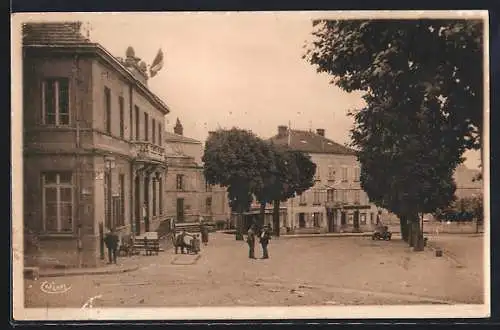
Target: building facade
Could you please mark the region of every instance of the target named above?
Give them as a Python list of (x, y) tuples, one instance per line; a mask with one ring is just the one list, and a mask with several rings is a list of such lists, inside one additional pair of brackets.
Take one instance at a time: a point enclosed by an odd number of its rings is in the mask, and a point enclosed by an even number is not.
[(464, 198), (479, 197), (483, 195), (483, 181), (477, 179), (477, 178), (481, 171), (468, 168), (465, 164), (460, 164), (455, 170), (454, 174), (454, 178), (456, 185), (455, 197), (458, 199)]
[(314, 186), (302, 194), (290, 199), (282, 205), (287, 208), (287, 216), (280, 219), (282, 233), (325, 232), (363, 231), (371, 230), (376, 223), (378, 208), (370, 202), (367, 195), (362, 189), (360, 183), (360, 166), (355, 155), (354, 151), (326, 138), (324, 129), (319, 129), (315, 132), (310, 131), (292, 130), (285, 126), (279, 126), (277, 134), (270, 139), (276, 145), (287, 145), (294, 150), (298, 150), (310, 155), (311, 159), (316, 165), (316, 172), (314, 180)]
[(166, 168), (163, 141), (164, 117), (170, 110), (147, 86), (146, 65), (136, 57), (132, 48), (128, 49), (124, 60), (113, 56), (99, 44), (92, 42), (81, 33), (81, 23), (34, 23), (23, 26), (23, 81), (24, 215), (25, 227), (38, 236), (39, 244), (38, 253), (51, 258), (64, 265), (97, 266), (104, 258), (103, 235), (108, 228), (115, 228), (122, 235), (133, 232), (137, 234), (155, 229), (164, 217), (162, 189)]
[(174, 129), (174, 133), (165, 132), (166, 157), (168, 169), (168, 173), (166, 177), (165, 198), (168, 217), (178, 223), (203, 221), (210, 222), (226, 221), (229, 216), (229, 208), (226, 189), (216, 185), (210, 185), (206, 183), (203, 173), (203, 166), (201, 160), (203, 152), (203, 146), (201, 142), (183, 135), (183, 126), (178, 118)]

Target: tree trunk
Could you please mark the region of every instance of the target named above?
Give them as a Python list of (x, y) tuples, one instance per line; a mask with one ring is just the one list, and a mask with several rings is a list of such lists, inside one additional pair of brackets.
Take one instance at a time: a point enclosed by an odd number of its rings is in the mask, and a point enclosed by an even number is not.
[(400, 228), (401, 234), (403, 241), (408, 242), (409, 242), (409, 228), (406, 215), (405, 217), (404, 215), (400, 216)]
[(414, 247), (414, 237), (415, 239), (414, 232), (414, 228), (412, 218), (408, 216), (404, 216), (406, 217), (407, 225), (407, 227), (408, 243), (410, 247)]
[(265, 225), (265, 212), (266, 204), (265, 202), (261, 202), (260, 207), (260, 224), (258, 225), (262, 226)]
[(424, 245), (423, 234), (421, 231), (420, 220), (418, 216), (419, 215), (412, 215), (411, 220), (410, 218), (411, 223), (412, 239), (411, 237), (412, 243), (413, 251), (417, 252), (419, 251), (423, 251), (424, 249)]
[(278, 237), (280, 236), (280, 213), (279, 215), (280, 207), (280, 202), (279, 200), (275, 200), (274, 202), (273, 209), (273, 227), (275, 236)]

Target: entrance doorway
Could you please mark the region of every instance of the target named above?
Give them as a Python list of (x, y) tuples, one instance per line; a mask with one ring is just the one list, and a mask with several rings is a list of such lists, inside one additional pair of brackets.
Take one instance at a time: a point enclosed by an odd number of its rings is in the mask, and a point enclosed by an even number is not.
[(305, 228), (305, 213), (299, 213), (299, 228)]
[(346, 224), (347, 217), (346, 212), (341, 212), (341, 225), (343, 226), (347, 225)]
[(327, 213), (328, 225), (328, 232), (334, 232), (335, 230), (335, 226), (334, 211), (330, 209), (329, 209)]
[(146, 207), (145, 226), (145, 231), (148, 232), (150, 231), (150, 220), (149, 201), (149, 188), (150, 180), (148, 176), (146, 176), (144, 180), (144, 199)]
[(356, 231), (358, 231), (360, 228), (360, 222), (359, 224), (360, 216), (359, 211), (354, 211), (353, 220), (353, 226)]
[(180, 223), (184, 222), (184, 198), (177, 198), (176, 213), (177, 217), (176, 222)]
[(135, 197), (134, 195), (135, 205), (135, 233), (136, 235), (140, 235), (140, 231), (141, 213), (140, 192), (140, 180), (139, 176), (136, 176), (134, 184)]

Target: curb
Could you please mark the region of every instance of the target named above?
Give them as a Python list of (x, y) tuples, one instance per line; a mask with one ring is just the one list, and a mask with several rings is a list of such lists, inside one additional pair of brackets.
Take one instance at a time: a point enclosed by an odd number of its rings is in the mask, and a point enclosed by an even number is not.
[(371, 237), (373, 233), (344, 233), (342, 234), (303, 234), (283, 235), (279, 237), (281, 238), (295, 238), (316, 237)]
[(78, 270), (72, 269), (57, 271), (44, 271), (46, 272), (40, 271), (39, 273), (39, 277), (55, 277), (68, 276), (91, 275), (102, 275), (115, 274), (129, 272), (139, 269), (139, 266), (134, 265), (136, 266), (132, 266), (115, 269), (109, 268), (111, 269), (102, 269), (100, 270), (96, 269), (92, 270), (91, 268), (87, 269)]

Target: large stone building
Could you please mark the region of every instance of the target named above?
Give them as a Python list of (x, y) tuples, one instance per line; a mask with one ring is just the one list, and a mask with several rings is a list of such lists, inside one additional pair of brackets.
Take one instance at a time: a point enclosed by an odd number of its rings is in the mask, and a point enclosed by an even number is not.
[(314, 186), (299, 196), (290, 199), (282, 205), (287, 209), (287, 216), (281, 218), (281, 231), (286, 232), (331, 232), (371, 230), (376, 221), (378, 209), (369, 200), (366, 193), (360, 187), (360, 166), (353, 151), (325, 137), (325, 129), (317, 129), (316, 132), (299, 130), (291, 130), (285, 126), (279, 126), (277, 134), (270, 139), (276, 145), (287, 145), (292, 149), (301, 151), (311, 156), (312, 160), (317, 166)]
[(100, 45), (92, 42), (80, 32), (81, 23), (34, 23), (23, 26), (23, 82), (24, 214), (25, 226), (38, 236), (40, 247), (38, 253), (49, 256), (62, 264), (96, 266), (104, 256), (103, 235), (106, 228), (116, 227), (120, 233), (153, 231), (165, 217), (162, 193), (165, 171), (165, 152), (163, 144), (164, 117), (170, 110), (147, 86), (146, 65), (136, 57), (132, 48), (127, 50), (125, 59), (116, 58)]
[(183, 127), (178, 118), (174, 129), (174, 133), (165, 132), (165, 137), (166, 157), (168, 169), (168, 173), (165, 184), (165, 200), (167, 211), (167, 216), (177, 222), (195, 222), (204, 221), (209, 222), (226, 221), (230, 214), (226, 189), (219, 186), (214, 186), (206, 184), (203, 173), (203, 166), (201, 160), (203, 152), (203, 146), (200, 141), (184, 136)]

